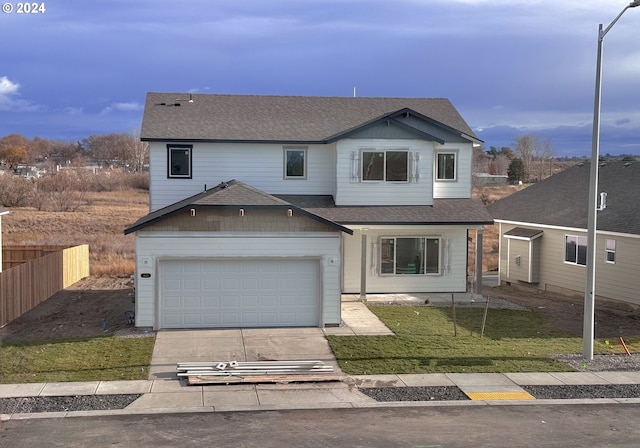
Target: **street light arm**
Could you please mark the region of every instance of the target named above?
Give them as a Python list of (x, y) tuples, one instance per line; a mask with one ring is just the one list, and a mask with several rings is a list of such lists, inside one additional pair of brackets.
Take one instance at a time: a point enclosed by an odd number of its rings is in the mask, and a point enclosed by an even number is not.
[(626, 11), (627, 9), (636, 7), (640, 6), (640, 0), (635, 0), (625, 7), (619, 14), (609, 25), (606, 29), (600, 33), (599, 40), (603, 40), (605, 36), (608, 32), (615, 24)]

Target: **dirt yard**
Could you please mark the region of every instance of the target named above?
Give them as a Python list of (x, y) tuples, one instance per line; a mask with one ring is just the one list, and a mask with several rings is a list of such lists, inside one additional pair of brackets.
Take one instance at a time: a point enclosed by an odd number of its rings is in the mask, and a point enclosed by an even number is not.
[[(577, 335), (582, 335), (583, 325), (584, 297), (579, 295), (570, 296), (542, 291), (520, 289), (510, 286), (504, 286), (497, 288), (484, 288), (482, 293), (486, 296), (506, 299), (513, 303), (526, 307), (531, 310), (554, 321), (558, 328), (566, 330)], [(620, 302), (597, 300), (595, 310), (595, 337), (616, 340), (620, 337), (627, 338), (640, 338), (640, 308)]]
[(0, 341), (7, 343), (49, 342), (66, 339), (89, 338), (119, 334), (129, 334), (144, 331), (129, 325), (125, 317), (126, 312), (135, 308), (129, 296), (132, 291), (130, 278), (113, 276), (105, 277), (92, 276), (78, 282), (65, 290), (59, 292), (35, 308), (0, 329)]

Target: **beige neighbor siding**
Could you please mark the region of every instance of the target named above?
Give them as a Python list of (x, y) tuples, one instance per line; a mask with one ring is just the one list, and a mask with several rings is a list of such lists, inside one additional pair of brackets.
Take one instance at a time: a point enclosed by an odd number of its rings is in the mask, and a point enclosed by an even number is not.
[[(597, 237), (596, 252), (596, 295), (601, 297), (640, 305), (640, 255), (640, 238), (621, 234), (603, 234), (599, 232)], [(516, 226), (543, 230), (543, 236), (539, 238), (540, 262), (540, 271), (538, 288), (546, 290), (553, 290), (580, 295), (584, 295), (586, 282), (586, 267), (565, 262), (565, 235), (586, 236), (586, 231), (567, 229), (550, 228), (519, 224)], [(507, 270), (507, 239), (503, 235), (517, 225), (501, 223), (500, 273), (501, 281), (516, 282), (520, 280)], [(605, 261), (605, 239), (612, 239), (616, 241), (616, 263), (612, 264)]]
[(527, 241), (510, 238), (505, 240), (508, 248), (509, 258), (509, 277), (518, 281), (529, 282), (530, 254), (530, 243)]

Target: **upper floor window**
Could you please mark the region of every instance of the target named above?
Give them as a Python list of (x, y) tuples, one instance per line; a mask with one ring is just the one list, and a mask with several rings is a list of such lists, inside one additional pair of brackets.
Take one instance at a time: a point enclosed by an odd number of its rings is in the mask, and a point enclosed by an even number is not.
[(409, 182), (409, 154), (408, 150), (362, 150), (362, 181), (369, 181), (404, 182)]
[(409, 275), (440, 274), (440, 238), (418, 237), (383, 237), (380, 241), (380, 271), (381, 275)]
[(284, 179), (306, 179), (306, 147), (284, 147)]
[(192, 145), (168, 145), (168, 178), (192, 178)]
[(581, 236), (565, 235), (565, 262), (586, 266), (587, 254), (587, 237)]
[(457, 179), (457, 152), (437, 152), (436, 155), (436, 181), (443, 181), (447, 180), (454, 181)]
[(607, 239), (605, 245), (606, 262), (609, 263), (615, 264), (616, 260), (616, 240), (611, 239)]

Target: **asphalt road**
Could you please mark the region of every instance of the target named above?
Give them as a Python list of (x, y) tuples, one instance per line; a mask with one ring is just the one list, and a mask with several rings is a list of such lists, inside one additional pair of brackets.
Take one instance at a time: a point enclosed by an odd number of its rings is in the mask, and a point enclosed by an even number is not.
[(306, 410), (217, 413), (139, 415), (17, 420), (0, 422), (0, 447), (207, 447), (375, 447), (451, 448), (456, 447), (637, 447), (640, 443), (640, 405), (633, 404), (538, 405), (406, 407), (392, 408)]

